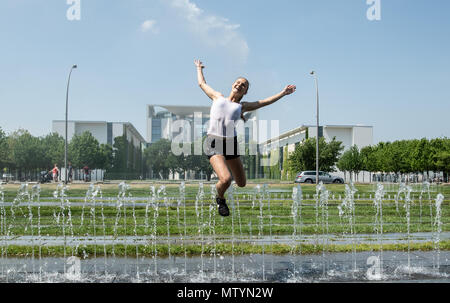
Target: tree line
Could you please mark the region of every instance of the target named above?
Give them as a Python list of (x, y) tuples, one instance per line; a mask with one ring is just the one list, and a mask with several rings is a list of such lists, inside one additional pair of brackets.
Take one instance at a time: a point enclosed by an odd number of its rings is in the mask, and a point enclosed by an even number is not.
[[(338, 169), (345, 173), (349, 173), (352, 180), (361, 171), (386, 174), (392, 173), (400, 175), (414, 173), (418, 175), (429, 172), (444, 172), (444, 180), (448, 180), (448, 175), (450, 171), (450, 139), (446, 138), (405, 140), (400, 140), (392, 142), (381, 142), (376, 145), (364, 147), (360, 150), (356, 145), (344, 152), (342, 142), (334, 140), (327, 143), (323, 137), (319, 139), (319, 170), (332, 173)], [(288, 153), (286, 146), (282, 150), (282, 157), (277, 149), (271, 151), (270, 158), (280, 159), (280, 166), (273, 162), (273, 166), (265, 168), (265, 175), (274, 179), (293, 180), (298, 172), (316, 169), (316, 138), (308, 138), (297, 144), (293, 152)]]
[[(15, 131), (8, 135), (0, 128), (0, 168), (2, 172), (14, 172), (17, 177), (21, 180), (32, 179), (36, 177), (40, 171), (48, 171), (56, 164), (60, 167), (64, 166), (65, 150), (65, 141), (63, 137), (56, 133), (51, 133), (45, 136), (40, 137), (36, 137), (30, 134), (27, 130), (21, 129)], [(79, 135), (75, 134), (68, 144), (68, 154), (67, 158), (72, 164), (73, 168), (83, 168), (85, 165), (92, 169), (103, 169), (107, 171), (111, 174), (118, 173), (132, 173), (134, 178), (142, 174), (142, 152), (127, 141), (125, 137), (116, 137), (112, 146), (109, 144), (102, 144), (89, 132), (87, 131)]]
[(213, 171), (208, 159), (205, 155), (194, 155), (194, 144), (191, 144), (191, 149), (189, 155), (182, 153), (181, 155), (177, 156), (171, 152), (171, 141), (166, 139), (162, 139), (154, 143), (150, 144), (150, 146), (144, 150), (144, 155), (146, 166), (151, 172), (151, 178), (164, 179), (169, 179), (170, 174), (173, 178), (177, 172), (182, 178), (187, 178), (187, 174), (194, 173), (196, 179), (203, 178), (209, 180)]
[(405, 140), (401, 140), (392, 142), (381, 142), (373, 146), (367, 146), (359, 150), (357, 146), (353, 146), (341, 156), (337, 164), (337, 168), (342, 171), (348, 172), (352, 175), (356, 175), (361, 171), (367, 171), (371, 173), (379, 172), (384, 173), (409, 174), (411, 173), (420, 174), (431, 171), (444, 173), (444, 179), (448, 179), (448, 175), (450, 171), (450, 139), (446, 138)]
[[(151, 144), (143, 150), (133, 145), (123, 136), (114, 138), (114, 145), (102, 144), (88, 131), (78, 135), (74, 135), (68, 145), (68, 159), (74, 168), (87, 167), (106, 170), (105, 179), (125, 179), (154, 178), (167, 179), (177, 173), (183, 178), (190, 174), (190, 177), (209, 179), (213, 171), (208, 159), (205, 155), (193, 155), (194, 144), (191, 145), (192, 150), (190, 155), (175, 156), (171, 151), (171, 141), (164, 139)], [(391, 142), (383, 142), (360, 149), (354, 146), (342, 153), (344, 148), (341, 142), (334, 139), (329, 142), (319, 138), (319, 169), (326, 172), (341, 171), (355, 175), (362, 171), (400, 174), (429, 172), (427, 171), (444, 172), (446, 180), (450, 171), (450, 139), (446, 138), (409, 140), (402, 140)], [(34, 137), (26, 130), (20, 129), (8, 135), (0, 128), (0, 169), (4, 172), (15, 172), (20, 179), (26, 179), (42, 170), (50, 170), (56, 162), (60, 167), (64, 165), (64, 138), (55, 132), (42, 137)], [(271, 150), (268, 155), (245, 155), (241, 156), (248, 179), (263, 178), (293, 180), (298, 172), (306, 170), (315, 170), (316, 156), (316, 138), (308, 138), (297, 144), (294, 151), (289, 153), (287, 147)], [(269, 162), (269, 166), (260, 166), (265, 160)]]

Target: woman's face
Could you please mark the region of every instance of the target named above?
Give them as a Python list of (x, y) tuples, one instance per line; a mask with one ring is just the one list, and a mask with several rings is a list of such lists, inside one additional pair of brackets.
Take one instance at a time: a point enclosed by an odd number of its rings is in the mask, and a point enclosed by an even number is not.
[(244, 95), (246, 94), (248, 90), (249, 84), (248, 80), (244, 78), (239, 78), (233, 83), (232, 87), (232, 91), (240, 95)]

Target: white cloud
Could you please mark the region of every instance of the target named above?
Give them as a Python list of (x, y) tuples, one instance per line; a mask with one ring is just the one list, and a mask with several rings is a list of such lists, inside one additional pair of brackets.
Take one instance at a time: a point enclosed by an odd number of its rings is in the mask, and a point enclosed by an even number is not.
[(146, 32), (150, 31), (156, 34), (157, 32), (158, 34), (159, 30), (156, 26), (156, 23), (158, 23), (154, 20), (145, 20), (141, 25), (141, 30), (142, 32)]
[(171, 0), (170, 5), (179, 11), (180, 15), (188, 22), (190, 30), (196, 35), (200, 37), (206, 44), (212, 47), (223, 47), (245, 60), (248, 56), (249, 50), (248, 44), (242, 35), (238, 30), (240, 26), (239, 24), (232, 24), (228, 19), (218, 16), (207, 14), (194, 3), (189, 0)]

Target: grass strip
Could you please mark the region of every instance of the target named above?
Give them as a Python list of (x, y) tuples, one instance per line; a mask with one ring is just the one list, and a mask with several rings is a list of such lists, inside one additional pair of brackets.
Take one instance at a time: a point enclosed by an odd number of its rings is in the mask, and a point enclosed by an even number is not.
[[(378, 244), (336, 245), (323, 245), (305, 244), (293, 246), (281, 244), (273, 244), (271, 252), (275, 255), (299, 255), (320, 254), (325, 250), (326, 253), (348, 253), (353, 251), (353, 249), (357, 252), (378, 252), (381, 248), (385, 251), (400, 251), (404, 252), (408, 251), (408, 244), (384, 244), (381, 246)], [(41, 257), (63, 257), (65, 251), (65, 256), (68, 257), (73, 255), (82, 258), (90, 258), (96, 254), (97, 258), (104, 257), (104, 250), (107, 257), (136, 257), (136, 245), (115, 245), (89, 245), (76, 247), (50, 246), (45, 246), (41, 247)], [(200, 245), (196, 244), (184, 245), (174, 244), (170, 245), (170, 255), (181, 257), (185, 255), (190, 256), (199, 256), (203, 253), (206, 258), (211, 257), (216, 253), (216, 256), (238, 254), (262, 254), (264, 247), (260, 245), (244, 244), (217, 243), (215, 247), (212, 245)], [(29, 258), (33, 256), (37, 259), (39, 247), (10, 245), (7, 249), (7, 253), (8, 257)], [(434, 242), (426, 242), (422, 243), (410, 243), (410, 251), (432, 251), (436, 248)], [(139, 257), (154, 257), (155, 246), (151, 245), (138, 245), (137, 249)], [(169, 257), (169, 246), (164, 244), (156, 244), (157, 257)], [(450, 251), (450, 241), (446, 240), (439, 243), (440, 251)], [(267, 244), (264, 249), (267, 251)]]

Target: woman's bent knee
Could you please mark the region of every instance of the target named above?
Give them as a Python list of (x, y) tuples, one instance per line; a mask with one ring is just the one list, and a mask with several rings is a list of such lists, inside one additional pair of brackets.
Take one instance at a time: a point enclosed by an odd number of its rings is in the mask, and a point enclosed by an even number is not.
[(246, 185), (246, 180), (241, 180), (238, 182), (235, 183), (240, 187), (245, 187)]
[(232, 180), (231, 176), (228, 177), (221, 178), (220, 177), (219, 182), (222, 184), (227, 187), (229, 187), (231, 184)]

